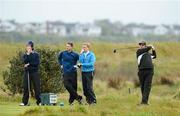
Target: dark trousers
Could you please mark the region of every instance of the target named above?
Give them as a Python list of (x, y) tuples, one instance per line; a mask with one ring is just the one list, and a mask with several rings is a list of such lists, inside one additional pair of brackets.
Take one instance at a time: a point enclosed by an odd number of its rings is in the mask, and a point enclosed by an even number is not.
[(83, 92), (86, 97), (86, 99), (87, 103), (91, 104), (92, 103), (96, 103), (96, 98), (93, 88), (93, 76), (94, 76), (93, 72), (82, 72), (82, 78)]
[[(22, 101), (25, 105), (27, 105), (29, 98), (29, 93), (30, 95), (29, 90), (28, 86), (29, 87), (30, 87), (31, 83), (32, 82), (34, 89), (35, 95), (36, 101), (37, 99), (36, 103), (39, 104), (41, 102), (40, 95), (40, 82), (39, 73), (37, 72), (31, 72), (25, 71), (25, 73), (23, 83), (24, 92), (23, 96)], [(30, 85), (28, 85), (28, 74), (29, 76), (29, 83)]]
[(77, 72), (71, 72), (73, 73), (68, 73), (63, 75), (63, 78), (64, 82), (63, 80), (64, 84), (65, 88), (66, 88), (70, 95), (69, 99), (69, 103), (72, 103), (76, 98), (76, 101), (79, 97), (79, 95), (77, 93)]
[(139, 70), (138, 74), (140, 82), (141, 87), (142, 99), (142, 103), (148, 103), (149, 96), (151, 89), (152, 80), (154, 73), (153, 69), (145, 69), (143, 70)]

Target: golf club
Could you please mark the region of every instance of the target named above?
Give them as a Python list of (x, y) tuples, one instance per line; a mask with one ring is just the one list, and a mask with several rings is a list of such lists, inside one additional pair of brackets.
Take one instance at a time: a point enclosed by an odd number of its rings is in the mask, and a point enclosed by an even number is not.
[(115, 49), (114, 48), (113, 53), (116, 53), (118, 51), (116, 50), (128, 49), (135, 49), (139, 47), (125, 47), (127, 48), (123, 48)]
[[(30, 99), (30, 80), (29, 75), (29, 71), (27, 72), (28, 82), (28, 87), (29, 97)], [(29, 98), (28, 105), (29, 107), (30, 105), (30, 100)]]

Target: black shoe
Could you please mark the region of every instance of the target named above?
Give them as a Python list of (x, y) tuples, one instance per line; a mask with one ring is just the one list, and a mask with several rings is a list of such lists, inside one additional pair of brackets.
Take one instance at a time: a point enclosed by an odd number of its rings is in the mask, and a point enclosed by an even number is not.
[(95, 106), (97, 104), (94, 102), (89, 103), (90, 106)]
[(69, 105), (73, 105), (74, 99), (69, 99)]
[(69, 105), (73, 105), (74, 99), (73, 101), (69, 101)]
[(84, 104), (83, 103), (83, 99), (82, 96), (79, 96), (77, 100), (80, 105)]

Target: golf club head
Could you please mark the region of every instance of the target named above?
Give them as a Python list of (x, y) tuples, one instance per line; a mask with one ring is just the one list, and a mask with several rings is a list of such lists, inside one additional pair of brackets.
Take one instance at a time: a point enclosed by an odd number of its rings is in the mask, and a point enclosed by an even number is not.
[(114, 48), (113, 53), (116, 53), (117, 50), (115, 49)]

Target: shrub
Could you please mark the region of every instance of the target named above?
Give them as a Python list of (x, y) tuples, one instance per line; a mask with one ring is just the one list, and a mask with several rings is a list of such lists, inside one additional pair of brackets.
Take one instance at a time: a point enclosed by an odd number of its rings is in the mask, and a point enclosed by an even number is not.
[(174, 80), (170, 78), (166, 77), (161, 77), (160, 80), (160, 84), (167, 85), (174, 85)]
[[(62, 82), (62, 78), (59, 66), (57, 60), (58, 51), (57, 50), (53, 50), (49, 48), (41, 48), (36, 50), (39, 53), (41, 62), (39, 67), (39, 71), (41, 83), (41, 92), (51, 92), (56, 93), (64, 90), (64, 88)], [(22, 57), (24, 53), (23, 51), (19, 51), (17, 54), (17, 55), (10, 59), (10, 66), (7, 70), (3, 72), (4, 83), (10, 91), (14, 94), (18, 93), (22, 93), (23, 87), (22, 80), (23, 82), (24, 70), (24, 65), (22, 59)]]
[(121, 76), (117, 76), (117, 77), (108, 78), (108, 87), (114, 88), (115, 89), (119, 89), (123, 87), (124, 85), (124, 80)]

